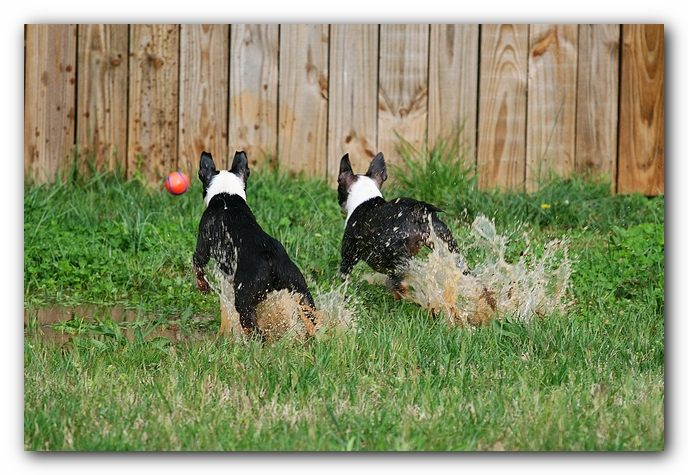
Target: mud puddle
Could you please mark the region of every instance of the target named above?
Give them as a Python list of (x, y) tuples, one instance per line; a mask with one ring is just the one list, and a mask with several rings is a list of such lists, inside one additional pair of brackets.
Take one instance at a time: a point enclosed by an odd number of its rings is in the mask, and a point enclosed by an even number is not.
[[(24, 308), (24, 333), (25, 337), (29, 332), (40, 332), (45, 339), (59, 343), (65, 343), (74, 337), (89, 337), (103, 333), (98, 330), (99, 323), (109, 320), (118, 323), (122, 336), (134, 342), (136, 328), (140, 328), (146, 340), (163, 337), (175, 342), (202, 339), (215, 338), (218, 333), (214, 330), (191, 331), (181, 328), (178, 323), (181, 319), (177, 317), (173, 317), (162, 320), (158, 317), (147, 315), (137, 310), (127, 309), (121, 306), (103, 307), (92, 305), (80, 305), (71, 307)], [(210, 317), (189, 317), (189, 321), (197, 323), (211, 323), (214, 319)], [(84, 324), (80, 333), (76, 330), (78, 320), (82, 320)], [(92, 329), (88, 328), (93, 325)]]

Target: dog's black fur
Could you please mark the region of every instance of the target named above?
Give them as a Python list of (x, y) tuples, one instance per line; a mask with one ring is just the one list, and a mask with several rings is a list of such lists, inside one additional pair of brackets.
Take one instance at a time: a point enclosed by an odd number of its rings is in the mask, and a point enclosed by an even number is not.
[[(355, 175), (352, 170), (348, 154), (342, 156), (338, 180), (338, 202), (342, 209), (348, 213), (342, 244), (340, 272), (344, 280), (350, 275), (355, 265), (361, 260), (367, 263), (372, 269), (387, 276), (386, 287), (398, 300), (407, 290), (404, 279), (410, 259), (424, 246), (433, 247), (429, 240), (431, 232), (430, 223), (439, 238), (447, 243), (448, 249), (453, 253), (457, 252), (457, 244), (449, 228), (436, 215), (442, 210), (430, 204), (409, 198), (400, 198), (387, 202), (379, 191), (387, 176), (386, 165), (382, 152), (372, 160), (366, 175)], [(457, 253), (457, 264), (460, 268), (464, 264)]]
[(207, 207), (200, 221), (197, 244), (193, 259), (193, 268), (198, 289), (206, 295), (210, 289), (204, 269), (211, 257), (215, 259), (220, 270), (233, 284), (236, 310), (240, 316), (240, 322), (245, 333), (257, 332), (262, 335), (256, 320), (256, 307), (270, 292), (285, 289), (300, 295), (302, 307), (310, 320), (315, 324), (315, 304), (302, 273), (289, 257), (282, 244), (263, 231), (245, 200), (246, 181), (250, 174), (247, 155), (242, 151), (235, 154), (231, 170), (218, 171), (210, 153), (205, 152), (201, 154), (198, 176), (203, 185), (203, 197)]

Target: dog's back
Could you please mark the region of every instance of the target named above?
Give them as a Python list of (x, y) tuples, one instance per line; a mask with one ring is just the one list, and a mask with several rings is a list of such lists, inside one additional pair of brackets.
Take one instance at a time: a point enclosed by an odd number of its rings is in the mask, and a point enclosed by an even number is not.
[(342, 245), (342, 263), (339, 271), (345, 275), (349, 273), (352, 260), (346, 258), (355, 255), (356, 260), (362, 260), (369, 264), (375, 271), (385, 274), (403, 269), (410, 258), (416, 255), (424, 245), (428, 245), (433, 228), (438, 237), (447, 242), (450, 252), (456, 252), (457, 245), (450, 231), (437, 215), (442, 210), (430, 204), (409, 198), (398, 198), (388, 202), (379, 197), (371, 199), (359, 206), (352, 214), (345, 228)]
[(208, 255), (215, 259), (221, 271), (231, 279), (235, 279), (250, 287), (252, 282), (264, 288), (255, 290), (261, 293), (293, 287), (292, 281), (297, 281), (305, 287), (305, 281), (281, 243), (269, 235), (260, 227), (246, 202), (239, 196), (222, 193), (213, 197), (202, 217), (199, 227), (199, 236), (194, 261), (196, 265), (197, 256)]

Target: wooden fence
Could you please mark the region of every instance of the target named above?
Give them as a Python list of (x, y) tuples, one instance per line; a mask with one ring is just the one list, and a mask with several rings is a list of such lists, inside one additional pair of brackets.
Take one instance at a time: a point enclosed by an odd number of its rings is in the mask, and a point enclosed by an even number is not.
[(462, 123), (480, 171), (480, 186), (532, 190), (538, 173), (552, 171), (565, 176), (575, 171), (610, 175), (615, 192), (655, 195), (664, 193), (664, 25), (500, 25), (352, 24), (308, 25), (296, 24), (236, 25), (89, 24), (85, 25), (25, 25), (25, 178), (39, 182), (52, 182), (73, 165), (86, 172), (89, 166), (113, 168), (118, 162), (130, 177), (136, 172), (157, 183), (173, 169), (195, 174), (202, 149), (224, 160), (245, 149), (253, 166), (265, 160), (266, 154), (279, 158), (281, 167), (327, 177), (334, 186), (340, 156), (350, 152), (355, 171), (364, 172), (371, 157), (381, 150), (390, 163), (399, 163), (396, 132), (418, 148), (448, 134), (457, 123)]

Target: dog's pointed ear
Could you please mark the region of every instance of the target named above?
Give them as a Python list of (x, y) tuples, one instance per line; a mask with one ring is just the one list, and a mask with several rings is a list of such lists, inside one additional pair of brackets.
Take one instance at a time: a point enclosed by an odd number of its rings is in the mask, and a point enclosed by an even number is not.
[(345, 185), (348, 189), (348, 184), (353, 181), (354, 175), (349, 158), (349, 154), (347, 152), (342, 158), (340, 162), (340, 166), (338, 178), (338, 183)]
[(388, 176), (387, 174), (386, 165), (383, 154), (380, 151), (371, 162), (368, 170), (366, 175), (375, 181), (378, 187), (381, 188), (383, 182), (387, 180)]
[(341, 158), (340, 167), (338, 178), (338, 201), (343, 210), (347, 200), (349, 189), (356, 180), (356, 178), (351, 167), (348, 153)]
[(342, 158), (340, 162), (339, 177), (343, 174), (352, 174), (353, 176), (353, 173), (351, 165), (349, 158), (349, 154), (347, 152)]
[(203, 151), (200, 158), (200, 164), (198, 174), (200, 180), (206, 188), (212, 179), (217, 173), (214, 161), (211, 154), (207, 152)]
[(250, 170), (248, 164), (248, 159), (246, 153), (243, 151), (236, 151), (230, 171), (231, 172), (238, 176), (239, 176), (245, 183), (250, 175)]

